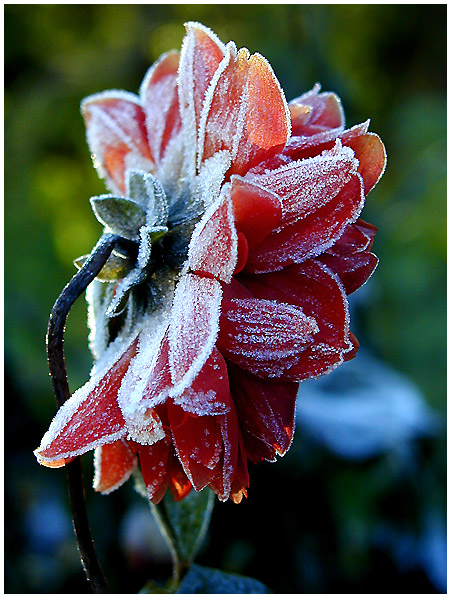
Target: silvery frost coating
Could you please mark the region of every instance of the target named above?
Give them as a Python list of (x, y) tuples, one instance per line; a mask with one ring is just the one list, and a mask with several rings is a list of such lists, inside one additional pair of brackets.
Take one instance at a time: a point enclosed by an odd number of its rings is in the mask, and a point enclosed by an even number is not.
[(320, 93), (319, 86), (288, 103), (268, 62), (260, 55), (237, 49), (233, 42), (224, 45), (210, 30), (197, 23), (188, 23), (181, 53), (169, 52), (150, 68), (137, 95), (113, 90), (89, 97), (82, 102), (88, 142), (97, 169), (111, 193), (90, 199), (96, 216), (110, 230), (123, 237), (105, 266), (88, 290), (90, 338), (95, 363), (90, 380), (76, 392), (58, 412), (35, 454), (42, 465), (58, 467), (95, 448), (95, 490), (107, 493), (121, 485), (139, 464), (150, 500), (157, 504), (169, 486), (176, 500), (208, 486), (221, 498), (240, 502), (249, 484), (247, 461), (273, 460), (287, 451), (293, 438), (295, 402), (299, 381), (326, 373), (355, 356), (359, 343), (350, 331), (347, 296), (366, 282), (378, 263), (370, 250), (376, 229), (359, 218), (365, 198), (383, 173), (387, 156), (379, 136), (367, 132), (368, 122), (345, 130), (342, 104), (334, 93)]

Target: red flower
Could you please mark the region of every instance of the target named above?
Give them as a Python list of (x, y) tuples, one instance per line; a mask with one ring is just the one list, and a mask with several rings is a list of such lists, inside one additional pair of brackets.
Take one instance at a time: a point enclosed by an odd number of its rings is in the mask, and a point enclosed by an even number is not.
[[(91, 379), (59, 410), (35, 455), (42, 464), (55, 468), (95, 448), (95, 489), (107, 493), (124, 483), (139, 461), (150, 500), (158, 503), (169, 486), (177, 500), (208, 485), (223, 500), (240, 501), (248, 486), (247, 461), (273, 460), (287, 451), (293, 438), (298, 381), (326, 373), (356, 354), (358, 343), (350, 330), (347, 296), (361, 286), (374, 271), (378, 260), (370, 251), (376, 229), (359, 218), (366, 196), (381, 176), (386, 162), (384, 146), (377, 135), (367, 132), (368, 122), (345, 130), (343, 109), (335, 93), (320, 93), (318, 86), (288, 104), (269, 64), (262, 56), (237, 49), (232, 41), (224, 46), (211, 31), (196, 23), (189, 23), (180, 56), (174, 51), (163, 56), (147, 73), (138, 96), (113, 90), (87, 98), (82, 105), (89, 145), (98, 170), (112, 193), (129, 198), (140, 234), (131, 232), (131, 219), (121, 224), (139, 253), (129, 274), (118, 283), (95, 282), (90, 290), (91, 345), (97, 360)], [(93, 200), (94, 206), (116, 197), (102, 196)], [(117, 311), (125, 300), (127, 316)], [(139, 306), (135, 297), (146, 297)]]

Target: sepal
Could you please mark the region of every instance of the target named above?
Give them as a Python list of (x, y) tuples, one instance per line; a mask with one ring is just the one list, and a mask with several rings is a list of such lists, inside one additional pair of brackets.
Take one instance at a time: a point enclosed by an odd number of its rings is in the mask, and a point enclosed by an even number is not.
[(135, 241), (139, 239), (139, 231), (140, 227), (146, 224), (146, 211), (140, 203), (134, 200), (107, 194), (90, 198), (91, 206), (98, 221), (114, 233), (124, 238)]
[[(131, 269), (133, 266), (132, 261), (123, 256), (113, 252), (96, 278), (99, 282), (114, 282), (123, 279)], [(81, 269), (84, 265), (89, 256), (90, 255), (83, 255), (73, 261), (77, 269)]]

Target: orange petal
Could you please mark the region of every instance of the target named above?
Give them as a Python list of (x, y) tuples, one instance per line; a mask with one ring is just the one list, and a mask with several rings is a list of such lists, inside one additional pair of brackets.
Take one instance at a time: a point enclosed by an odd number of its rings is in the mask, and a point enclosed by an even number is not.
[(106, 494), (116, 489), (129, 479), (130, 476), (137, 464), (137, 459), (135, 453), (124, 439), (120, 439), (112, 443), (104, 445), (96, 449), (94, 462), (95, 470), (94, 481), (93, 486), (96, 491)]
[(386, 153), (384, 145), (379, 136), (373, 133), (368, 133), (364, 135), (354, 137), (344, 142), (345, 144), (353, 149), (356, 157), (359, 161), (358, 171), (363, 178), (366, 196), (372, 190), (381, 177), (386, 167)]
[(85, 120), (88, 144), (93, 156), (94, 163), (101, 177), (105, 179), (107, 187), (114, 193), (125, 194), (125, 171), (129, 168), (135, 168), (150, 172), (153, 168), (153, 161), (148, 142), (145, 121), (145, 115), (137, 97), (132, 94), (116, 91), (109, 91), (87, 97), (81, 104), (82, 113)]
[(179, 52), (171, 51), (161, 57), (147, 72), (140, 89), (140, 98), (145, 111), (149, 145), (156, 164), (160, 161), (170, 140), (180, 131), (181, 125), (177, 85), (177, 76), (179, 61)]

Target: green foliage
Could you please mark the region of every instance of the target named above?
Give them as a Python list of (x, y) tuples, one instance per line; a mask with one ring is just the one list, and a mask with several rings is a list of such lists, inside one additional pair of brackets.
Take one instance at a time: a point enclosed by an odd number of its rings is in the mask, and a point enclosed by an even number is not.
[(189, 571), (184, 578), (176, 593), (183, 594), (264, 594), (269, 593), (266, 587), (260, 582), (254, 579), (239, 575), (229, 574), (219, 570), (196, 565), (192, 565)]

